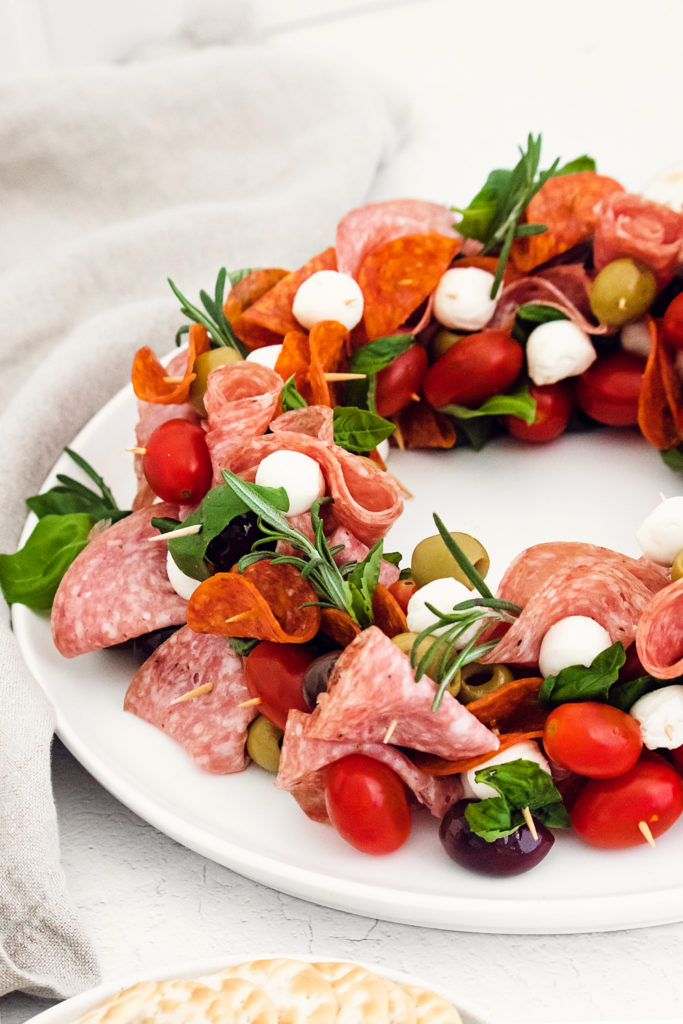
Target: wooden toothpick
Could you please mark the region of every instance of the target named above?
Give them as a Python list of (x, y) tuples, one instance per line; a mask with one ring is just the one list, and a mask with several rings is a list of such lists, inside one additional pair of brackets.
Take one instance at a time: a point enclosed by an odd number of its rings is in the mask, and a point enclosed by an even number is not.
[(362, 373), (336, 372), (327, 372), (323, 374), (325, 381), (330, 382), (341, 382), (345, 381), (366, 379), (368, 374)]
[(126, 452), (132, 453), (138, 455), (145, 455), (147, 450), (146, 447), (130, 447), (125, 449)]
[(212, 691), (214, 686), (213, 682), (207, 682), (179, 696), (170, 702), (170, 706), (172, 706), (189, 700)]
[(393, 719), (390, 723), (387, 729), (382, 741), (384, 744), (388, 744), (398, 724), (398, 719)]
[(522, 808), (521, 812), (535, 842), (538, 840), (538, 834), (533, 817), (528, 806)]
[(242, 708), (261, 705), (262, 699), (259, 697), (255, 697), (240, 703), (235, 707)]
[(638, 824), (638, 828), (646, 840), (649, 845), (653, 848), (655, 848), (655, 841), (650, 828), (646, 821), (640, 821)]
[(250, 609), (241, 612), (236, 614), (224, 620), (226, 624), (228, 624), (244, 620), (245, 619), (251, 617), (256, 614), (254, 610)]
[(147, 539), (150, 542), (157, 542), (161, 540), (166, 540), (179, 538), (194, 535), (200, 532), (202, 528), (202, 524), (194, 524), (180, 529), (158, 534)]

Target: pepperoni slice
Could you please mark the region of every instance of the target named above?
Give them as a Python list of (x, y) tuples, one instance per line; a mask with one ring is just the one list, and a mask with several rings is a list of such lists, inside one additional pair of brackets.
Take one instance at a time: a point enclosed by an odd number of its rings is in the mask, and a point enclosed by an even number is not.
[(296, 388), (310, 405), (332, 406), (330, 385), (325, 378), (326, 373), (339, 368), (349, 340), (349, 333), (343, 325), (335, 321), (321, 321), (313, 326), (309, 335), (299, 330), (290, 331), (285, 335), (282, 351), (279, 356), (275, 368), (285, 382), (294, 374)]
[(389, 638), (408, 631), (407, 618), (395, 597), (383, 584), (378, 583), (372, 601), (374, 623)]
[[(410, 757), (413, 761), (422, 771), (431, 776), (438, 777), (460, 774), (471, 770), (487, 762), (491, 758), (491, 753), (450, 761), (431, 755), (416, 752)], [(543, 729), (523, 732), (514, 732), (499, 735), (500, 745), (496, 753), (499, 753), (510, 747), (522, 742), (543, 738)]]
[(224, 313), (230, 322), (237, 337), (250, 349), (280, 343), (280, 336), (255, 324), (245, 323), (242, 318), (244, 312), (271, 289), (278, 281), (287, 275), (288, 271), (278, 268), (260, 268), (254, 270), (234, 286), (229, 293), (224, 304)]
[(210, 342), (206, 329), (201, 324), (191, 324), (189, 331), (189, 341), (186, 362), (181, 381), (175, 383), (171, 380), (168, 368), (164, 367), (151, 349), (147, 346), (140, 349), (135, 355), (132, 368), (132, 381), (134, 392), (139, 400), (161, 404), (181, 404), (187, 401), (191, 383), (195, 379), (194, 366), (197, 355), (209, 350)]
[(196, 632), (238, 637), (249, 637), (283, 643), (302, 643), (314, 638), (320, 624), (320, 608), (311, 602), (318, 601), (315, 592), (295, 567), (289, 564), (274, 564), (267, 559), (248, 566), (243, 572), (218, 573), (201, 583), (188, 603), (187, 624)]
[[(292, 314), (293, 301), (300, 285), (313, 274), (321, 270), (337, 270), (335, 247), (330, 247), (307, 262), (304, 266), (280, 279), (277, 283), (245, 310), (240, 320), (240, 329), (249, 332), (255, 327), (261, 328), (280, 336), (275, 340), (279, 343), (289, 330), (299, 330), (300, 326)], [(248, 335), (245, 344), (249, 344)]]
[(349, 614), (339, 609), (329, 608), (322, 608), (321, 613), (320, 630), (342, 647), (347, 647), (361, 631), (359, 626), (355, 623)]
[(454, 446), (456, 439), (456, 431), (452, 421), (445, 415), (432, 408), (427, 401), (422, 400), (410, 404), (398, 414), (397, 419), (405, 449), (413, 449), (432, 448), (447, 449)]
[(674, 353), (664, 344), (661, 331), (652, 318), (648, 318), (650, 327), (651, 347), (642, 382), (639, 400), (638, 421), (642, 433), (649, 442), (662, 451), (677, 446), (683, 432), (683, 394), (681, 380), (675, 367)]

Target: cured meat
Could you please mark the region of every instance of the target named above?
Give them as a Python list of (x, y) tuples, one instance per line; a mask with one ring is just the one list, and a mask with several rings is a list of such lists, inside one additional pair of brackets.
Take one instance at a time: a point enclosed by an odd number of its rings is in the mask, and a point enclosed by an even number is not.
[(664, 342), (661, 329), (652, 318), (648, 317), (651, 345), (639, 395), (638, 424), (645, 438), (659, 450), (665, 450), (676, 446), (683, 435), (683, 385), (676, 366), (676, 352)]
[(587, 289), (589, 280), (583, 267), (572, 267), (566, 266), (553, 269), (538, 275), (519, 278), (504, 287), (493, 315), (487, 327), (509, 330), (512, 326), (519, 306), (530, 303), (547, 305), (562, 312), (577, 326), (586, 333), (597, 335), (613, 334), (617, 328), (602, 324), (598, 325), (589, 319), (583, 302), (587, 303)]
[(404, 445), (406, 449), (439, 448), (451, 448), (456, 442), (456, 432), (452, 419), (434, 409), (424, 399), (417, 402), (412, 402), (404, 409), (399, 412), (397, 418)]
[[(245, 753), (246, 731), (248, 726), (258, 713), (255, 707), (237, 707), (240, 703), (250, 699), (244, 676), (243, 661), (222, 637), (197, 634), (187, 627), (183, 627), (162, 644), (140, 668), (132, 679), (124, 700), (124, 709), (145, 720), (176, 740), (203, 770), (218, 774), (226, 774), (241, 771), (249, 761)], [(178, 703), (171, 703), (177, 698), (207, 683), (213, 684), (211, 691)]]
[(328, 822), (324, 796), (325, 769), (330, 764), (352, 753), (360, 753), (386, 764), (398, 774), (420, 803), (426, 806), (435, 817), (441, 818), (449, 807), (462, 796), (462, 784), (457, 777), (436, 778), (424, 774), (400, 751), (389, 744), (363, 742), (354, 740), (338, 742), (310, 737), (311, 716), (294, 710), (289, 713), (283, 743), (279, 772), (275, 784), (278, 788), (291, 792), (307, 815), (318, 822)]
[(663, 568), (644, 558), (636, 559), (604, 547), (582, 542), (547, 542), (531, 546), (520, 553), (510, 564), (501, 581), (497, 594), (500, 599), (524, 606), (556, 573), (582, 564), (609, 565), (626, 569), (631, 573), (653, 593), (667, 585), (668, 579), (666, 572)]
[(629, 193), (618, 193), (609, 197), (603, 204), (600, 219), (595, 232), (593, 256), (595, 267), (599, 270), (615, 259), (629, 257), (642, 262), (653, 271), (660, 289), (671, 279), (677, 268), (683, 243), (683, 214), (675, 212), (668, 207)]
[[(327, 539), (330, 549), (343, 544), (343, 549), (334, 556), (336, 563), (340, 566), (351, 561), (361, 562), (369, 552), (370, 548), (356, 537), (346, 528), (346, 527), (338, 526)], [(385, 586), (389, 586), (399, 579), (400, 571), (398, 567), (383, 559), (379, 578), (379, 582)]]
[(308, 335), (300, 330), (289, 331), (285, 336), (282, 349), (276, 363), (275, 368), (285, 382), (294, 375), (295, 385), (302, 396), (309, 404), (328, 406), (336, 404), (332, 401), (330, 386), (325, 376), (327, 372), (341, 369), (343, 356), (349, 345), (349, 333), (341, 323), (333, 320), (326, 320), (314, 324)]
[(255, 302), (269, 291), (279, 280), (287, 275), (288, 271), (277, 268), (259, 268), (252, 271), (231, 289), (225, 301), (223, 309), (226, 317), (230, 322), (237, 337), (250, 349), (281, 342), (280, 336), (254, 324), (245, 323), (241, 316)]
[(221, 483), (220, 468), (225, 466), (225, 455), (250, 439), (265, 432), (278, 406), (282, 380), (274, 370), (254, 362), (239, 362), (218, 367), (209, 374), (205, 401), (208, 417), (208, 427), (206, 437), (214, 468), (214, 483)]
[(436, 754), (449, 759), (497, 750), (498, 738), (447, 692), (438, 711), (431, 710), (435, 692), (435, 683), (426, 676), (417, 683), (408, 658), (375, 626), (362, 632), (342, 653), (329, 680), (327, 692), (320, 695), (307, 730), (309, 738), (381, 744), (388, 728), (395, 722), (391, 739), (394, 744)]
[(659, 679), (672, 679), (683, 675), (683, 580), (679, 579), (655, 595), (645, 609), (639, 623), (636, 638), (636, 647), (639, 659), (647, 672)]
[(334, 442), (333, 409), (327, 406), (317, 405), (292, 410), (279, 416), (271, 422), (270, 428), (274, 433), (285, 432), (290, 432), (307, 435), (326, 442)]
[(71, 564), (60, 584), (53, 603), (51, 623), (55, 645), (63, 656), (69, 657), (111, 646), (154, 630), (185, 623), (187, 602), (172, 589), (166, 571), (167, 546), (164, 542), (150, 544), (148, 539), (159, 534), (150, 521), (154, 516), (178, 518), (177, 506), (167, 503), (160, 503), (132, 513), (95, 537)]
[(632, 572), (620, 565), (605, 564), (601, 559), (589, 563), (572, 566), (550, 576), (529, 600), (520, 616), (501, 640), (489, 653), (478, 660), (484, 663), (508, 662), (523, 665), (537, 665), (542, 638), (552, 624), (568, 616), (581, 615), (592, 618), (606, 629), (613, 643), (619, 641), (628, 646), (635, 637), (638, 622), (651, 597), (651, 591)]
[(193, 323), (190, 327), (187, 351), (183, 355), (183, 362), (178, 375), (183, 377), (180, 381), (172, 380), (168, 368), (163, 366), (150, 347), (141, 348), (135, 355), (132, 368), (132, 381), (134, 392), (139, 399), (162, 404), (179, 404), (187, 400), (191, 383), (195, 378), (194, 367), (196, 356), (210, 349), (210, 341), (207, 331), (201, 324)]
[(247, 308), (240, 320), (240, 325), (245, 334), (246, 344), (249, 339), (249, 333), (255, 328), (260, 328), (279, 336), (285, 336), (288, 331), (299, 330), (301, 325), (297, 322), (292, 313), (293, 300), (301, 284), (319, 270), (337, 270), (337, 263), (335, 249), (330, 247), (307, 262), (304, 266), (282, 278), (260, 298)]
[(414, 235), (435, 231), (444, 236), (459, 237), (455, 228), (453, 211), (439, 204), (415, 199), (399, 199), (365, 205), (350, 211), (338, 223), (336, 237), (336, 248), (338, 267), (340, 271), (354, 277), (364, 259), (372, 250), (389, 241), (407, 235)]

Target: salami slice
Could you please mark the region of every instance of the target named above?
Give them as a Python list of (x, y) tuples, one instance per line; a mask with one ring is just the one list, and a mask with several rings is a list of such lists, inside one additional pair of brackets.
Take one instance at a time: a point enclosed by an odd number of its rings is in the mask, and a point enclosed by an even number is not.
[(111, 646), (154, 630), (186, 622), (186, 603), (171, 586), (166, 571), (167, 548), (165, 542), (149, 543), (149, 539), (159, 534), (150, 521), (153, 516), (178, 518), (178, 510), (175, 505), (160, 503), (133, 513), (95, 537), (72, 563), (59, 585), (52, 608), (52, 629), (55, 645), (62, 655), (69, 657)]
[[(330, 549), (342, 545), (343, 549), (334, 556), (336, 563), (340, 566), (351, 561), (361, 562), (371, 549), (356, 537), (345, 527), (338, 526), (327, 539)], [(379, 578), (379, 582), (385, 586), (389, 586), (399, 579), (400, 571), (398, 567), (383, 559)]]
[(220, 468), (224, 466), (226, 453), (238, 448), (246, 441), (265, 432), (277, 408), (282, 384), (281, 378), (274, 370), (253, 362), (239, 362), (218, 367), (209, 374), (205, 401), (208, 417), (208, 427), (206, 438), (214, 468), (214, 483), (221, 483)]
[(333, 410), (328, 406), (317, 405), (292, 410), (279, 416), (271, 422), (270, 428), (274, 433), (289, 432), (307, 435), (328, 442), (333, 442), (334, 437), (333, 416)]
[(293, 300), (301, 284), (319, 270), (337, 270), (337, 263), (335, 249), (330, 247), (307, 262), (304, 266), (282, 278), (260, 298), (247, 308), (241, 318), (240, 325), (248, 333), (255, 327), (261, 328), (280, 336), (286, 335), (288, 331), (299, 330), (300, 326), (292, 314)]
[(636, 649), (641, 662), (647, 672), (659, 679), (671, 679), (683, 675), (683, 580), (677, 580), (655, 595), (645, 609), (639, 623), (636, 638)]
[(486, 663), (508, 662), (523, 665), (537, 665), (542, 638), (552, 624), (568, 616), (581, 615), (592, 618), (605, 628), (613, 642), (620, 641), (627, 647), (635, 637), (638, 622), (651, 597), (651, 592), (632, 572), (620, 565), (607, 564), (600, 560), (594, 560), (589, 563), (573, 566), (551, 575), (529, 600), (520, 616), (496, 646), (479, 661)]
[[(237, 706), (251, 698), (245, 682), (242, 660), (222, 637), (200, 635), (184, 626), (162, 644), (135, 674), (125, 695), (124, 708), (167, 734), (179, 743), (203, 770), (217, 774), (227, 774), (240, 771), (249, 763), (245, 753), (246, 732), (248, 725), (258, 713), (257, 708)], [(175, 704), (176, 699), (206, 684), (211, 684), (211, 690)]]
[(327, 693), (320, 695), (308, 729), (308, 737), (329, 740), (381, 743), (389, 728), (395, 721), (391, 739), (394, 744), (432, 753), (451, 759), (496, 750), (498, 745), (497, 737), (447, 692), (438, 711), (431, 710), (435, 692), (435, 682), (424, 676), (417, 684), (408, 657), (375, 626), (362, 632), (342, 653), (329, 680)]
[(594, 239), (594, 266), (599, 270), (615, 259), (627, 257), (640, 261), (652, 269), (660, 289), (671, 279), (677, 268), (683, 243), (683, 213), (678, 213), (666, 206), (638, 196), (622, 192), (611, 195), (603, 204)]
[(405, 235), (414, 235), (435, 231), (444, 236), (458, 237), (454, 224), (454, 213), (446, 207), (436, 203), (412, 199), (399, 199), (364, 205), (350, 211), (338, 223), (336, 237), (336, 246), (338, 270), (355, 277), (366, 255), (382, 244)]
[(458, 777), (435, 778), (422, 773), (401, 751), (388, 744), (353, 741), (332, 741), (310, 737), (311, 716), (297, 711), (290, 711), (286, 727), (278, 776), (275, 784), (278, 788), (291, 792), (309, 816), (320, 823), (329, 821), (325, 808), (324, 792), (325, 770), (328, 765), (352, 753), (360, 753), (386, 764), (398, 774), (420, 803), (427, 807), (435, 817), (442, 818), (449, 806), (462, 796), (462, 785)]
[(582, 564), (609, 565), (625, 568), (631, 573), (653, 593), (667, 585), (668, 579), (666, 572), (663, 568), (644, 558), (636, 559), (604, 547), (582, 542), (547, 542), (531, 546), (520, 553), (510, 564), (501, 581), (497, 594), (500, 599), (512, 602), (524, 607), (528, 602), (547, 582), (556, 573)]

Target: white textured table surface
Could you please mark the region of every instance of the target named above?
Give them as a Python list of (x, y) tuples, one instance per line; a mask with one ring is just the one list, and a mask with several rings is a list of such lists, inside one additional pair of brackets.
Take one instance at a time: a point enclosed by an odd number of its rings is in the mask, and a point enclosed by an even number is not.
[[(658, 171), (683, 159), (683, 146), (673, 102), (680, 79), (680, 42), (683, 37), (683, 5), (677, 0), (652, 2), (647, 25), (641, 4), (577, 1), (570, 5), (527, 0), (516, 4), (430, 0), (408, 3), (296, 3), (296, 27), (282, 13), (284, 6), (262, 1), (263, 20), (276, 28), (271, 45), (338, 55), (373, 73), (405, 106), (406, 144), (380, 175), (372, 198), (411, 194), (452, 202), (468, 201), (491, 167), (512, 163), (516, 146), (530, 130), (544, 132), (546, 162), (588, 151), (598, 158), (600, 169), (635, 189)], [(171, 961), (278, 948), (357, 958), (412, 972), (459, 992), (464, 1002), (478, 1004), (491, 1020), (522, 1021), (622, 1020), (683, 1018), (683, 924), (622, 933), (548, 937), (469, 935), (383, 923), (314, 906), (247, 881), (183, 848), (138, 819), (94, 782), (59, 744), (55, 744), (54, 779), (65, 865), (73, 895), (98, 949), (104, 977)], [(44, 1005), (19, 995), (0, 1000), (3, 1022), (18, 1024)], [(317, 24), (306, 23), (308, 10), (316, 10)]]

